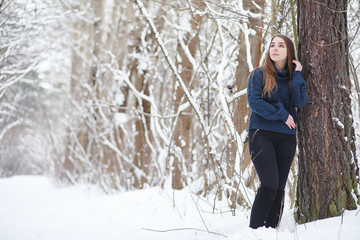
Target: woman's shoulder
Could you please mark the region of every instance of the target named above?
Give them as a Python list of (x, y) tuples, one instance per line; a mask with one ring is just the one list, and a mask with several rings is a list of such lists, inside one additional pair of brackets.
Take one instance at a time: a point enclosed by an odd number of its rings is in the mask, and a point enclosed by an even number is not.
[(260, 75), (258, 74), (263, 75), (264, 69), (264, 67), (260, 66), (262, 67), (258, 67), (253, 70), (251, 74)]
[(263, 67), (258, 67), (256, 68), (251, 72), (250, 77), (253, 78), (261, 79), (262, 81), (263, 77), (264, 69)]

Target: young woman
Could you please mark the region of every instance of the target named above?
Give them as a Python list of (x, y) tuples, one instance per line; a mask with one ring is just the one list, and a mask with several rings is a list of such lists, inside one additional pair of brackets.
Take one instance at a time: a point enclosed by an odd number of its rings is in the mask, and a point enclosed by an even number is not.
[(256, 195), (252, 208), (250, 220), (250, 227), (255, 229), (262, 226), (276, 228), (280, 221), (283, 209), (284, 191), (288, 175), (294, 156), (296, 148), (296, 108), (301, 108), (308, 102), (305, 86), (305, 82), (301, 74), (302, 66), (299, 61), (295, 60), (295, 52), (293, 43), (289, 38), (283, 35), (277, 35), (271, 40), (264, 66), (257, 68), (250, 74), (247, 91), (248, 101), (251, 111), (249, 130), (249, 144), (251, 159), (255, 167), (261, 183)]

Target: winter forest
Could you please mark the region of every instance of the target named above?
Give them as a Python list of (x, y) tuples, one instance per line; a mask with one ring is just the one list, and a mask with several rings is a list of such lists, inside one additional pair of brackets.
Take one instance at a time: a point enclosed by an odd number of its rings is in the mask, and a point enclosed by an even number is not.
[[(231, 215), (250, 210), (259, 181), (251, 161), (248, 146), (248, 128), (250, 112), (246, 91), (250, 72), (263, 64), (271, 37), (279, 32), (293, 39), (299, 60), (303, 63), (310, 104), (303, 110), (299, 111), (298, 148), (286, 186), (288, 209), (300, 209), (294, 214), (297, 222), (302, 223), (340, 215), (344, 209), (355, 210), (359, 203), (360, 119), (360, 0), (325, 1), (316, 0), (172, 0), (0, 0), (0, 178), (7, 178), (19, 175), (40, 175), (48, 177), (59, 187), (87, 184), (96, 185), (105, 195), (158, 187), (174, 193), (190, 186), (194, 195), (206, 200), (215, 210), (217, 203), (224, 200)], [(335, 25), (340, 24), (334, 33), (325, 27)], [(325, 186), (323, 191), (308, 186)], [(308, 212), (302, 205), (310, 206)]]

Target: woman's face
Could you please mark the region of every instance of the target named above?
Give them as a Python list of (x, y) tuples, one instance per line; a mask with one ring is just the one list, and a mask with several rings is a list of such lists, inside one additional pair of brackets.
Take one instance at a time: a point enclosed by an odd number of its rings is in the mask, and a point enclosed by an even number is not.
[(275, 62), (281, 62), (286, 61), (287, 57), (287, 48), (284, 40), (280, 37), (275, 37), (272, 41), (270, 45), (269, 52), (271, 60)]

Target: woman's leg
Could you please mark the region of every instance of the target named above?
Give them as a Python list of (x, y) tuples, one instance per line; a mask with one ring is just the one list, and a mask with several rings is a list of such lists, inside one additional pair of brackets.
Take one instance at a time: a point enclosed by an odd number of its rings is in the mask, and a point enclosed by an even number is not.
[(252, 208), (250, 219), (250, 227), (255, 229), (265, 225), (265, 221), (269, 211), (270, 211), (276, 192), (278, 185), (278, 177), (276, 159), (276, 153), (275, 148), (271, 140), (271, 133), (265, 131), (259, 130), (251, 130), (249, 133), (249, 145), (252, 162), (253, 162), (261, 183), (261, 187), (259, 188), (254, 201)]
[(275, 147), (277, 163), (279, 178), (278, 190), (284, 190), (288, 177), (289, 172), (293, 161), (296, 149), (296, 136), (292, 135), (285, 135), (284, 139)]
[(279, 176), (278, 172), (276, 150), (275, 146), (273, 142), (274, 135), (276, 136), (277, 133), (261, 130), (250, 130), (249, 135), (249, 147), (251, 159), (256, 171), (262, 186), (268, 187), (274, 190), (278, 189), (279, 180)]
[(284, 202), (285, 192), (283, 191), (277, 191), (277, 192), (274, 199), (272, 203), (272, 205), (266, 218), (265, 225), (267, 227), (276, 228), (279, 226), (283, 211), (284, 206)]
[(264, 186), (260, 186), (255, 197), (252, 208), (250, 218), (250, 222), (249, 227), (255, 229), (260, 227), (265, 226), (265, 222), (268, 214), (271, 208), (274, 197), (276, 193), (276, 191), (268, 187)]
[(285, 135), (284, 139), (276, 146), (276, 154), (279, 177), (279, 181), (278, 190), (274, 200), (271, 208), (266, 219), (266, 227), (276, 228), (280, 223), (281, 218), (284, 206), (284, 200), (285, 196), (284, 191), (288, 176), (289, 171), (295, 154), (296, 148), (296, 137), (289, 135)]

